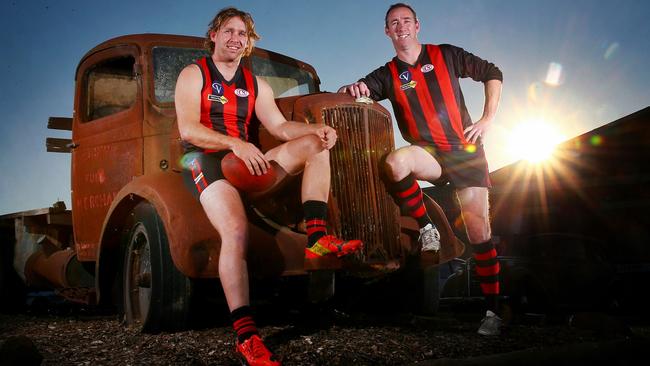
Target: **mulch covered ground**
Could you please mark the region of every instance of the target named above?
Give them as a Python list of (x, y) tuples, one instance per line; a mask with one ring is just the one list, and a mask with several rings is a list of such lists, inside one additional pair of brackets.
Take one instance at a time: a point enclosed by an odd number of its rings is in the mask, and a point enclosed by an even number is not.
[[(615, 318), (599, 313), (566, 314), (552, 318), (519, 316), (500, 337), (485, 338), (475, 333), (481, 316), (471, 307), (445, 306), (435, 317), (425, 317), (387, 311), (365, 311), (344, 312), (339, 310), (316, 308), (286, 311), (263, 306), (258, 309), (260, 330), (268, 345), (282, 357), (284, 365), (398, 365), (416, 363), (428, 363), (441, 359), (468, 359), (523, 350), (543, 351), (574, 344), (595, 344), (617, 340), (641, 340), (647, 343), (650, 338), (650, 325), (627, 318)], [(42, 365), (223, 365), (238, 364), (234, 350), (234, 339), (231, 327), (224, 319), (207, 322), (200, 328), (176, 333), (144, 334), (135, 329), (124, 327), (114, 315), (104, 315), (85, 309), (76, 308), (67, 312), (31, 311), (12, 315), (0, 314), (0, 344), (15, 336), (26, 336), (32, 340), (43, 359)]]

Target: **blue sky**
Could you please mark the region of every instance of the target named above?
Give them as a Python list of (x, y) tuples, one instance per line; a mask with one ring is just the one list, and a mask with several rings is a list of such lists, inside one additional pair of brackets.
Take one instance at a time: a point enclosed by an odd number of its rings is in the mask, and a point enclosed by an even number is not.
[[(106, 39), (130, 33), (165, 33), (203, 36), (207, 24), (218, 10), (232, 4), (252, 13), (262, 39), (257, 45), (303, 60), (314, 66), (320, 75), (322, 90), (335, 91), (340, 85), (355, 80), (389, 60), (394, 54), (390, 41), (383, 35), (383, 19), (386, 9), (393, 1), (242, 1), (232, 2), (195, 0), (188, 2), (162, 0), (154, 1), (4, 0), (0, 5), (0, 44), (4, 45), (0, 62), (0, 109), (4, 114), (0, 124), (0, 214), (45, 207), (61, 198), (70, 208), (70, 155), (45, 152), (45, 137), (68, 137), (67, 133), (46, 129), (48, 116), (72, 116), (75, 67), (85, 52)], [(494, 169), (518, 159), (505, 149), (510, 131), (518, 124), (529, 119), (543, 119), (568, 138), (624, 116), (650, 105), (650, 22), (650, 3), (643, 1), (512, 1), (508, 0), (436, 1), (410, 1), (421, 21), (420, 40), (425, 43), (452, 43), (498, 64), (504, 73), (504, 87), (499, 114), (485, 141), (490, 167)], [(466, 100), (473, 118), (478, 119), (483, 109), (482, 84), (463, 81)], [(559, 82), (548, 82), (550, 64), (560, 65)]]

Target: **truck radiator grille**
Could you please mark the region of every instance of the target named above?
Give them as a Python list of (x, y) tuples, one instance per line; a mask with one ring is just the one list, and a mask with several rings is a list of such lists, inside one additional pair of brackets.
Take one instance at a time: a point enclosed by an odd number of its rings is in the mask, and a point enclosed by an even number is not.
[(379, 165), (382, 157), (394, 149), (394, 141), (390, 116), (364, 106), (346, 105), (330, 108), (326, 108), (322, 110), (324, 123), (336, 129), (338, 137), (337, 143), (330, 153), (332, 173), (332, 201), (330, 207), (330, 224), (333, 231), (342, 238), (363, 240), (365, 247), (366, 262), (382, 262), (401, 256), (400, 241), (399, 210), (388, 194), (379, 176)]

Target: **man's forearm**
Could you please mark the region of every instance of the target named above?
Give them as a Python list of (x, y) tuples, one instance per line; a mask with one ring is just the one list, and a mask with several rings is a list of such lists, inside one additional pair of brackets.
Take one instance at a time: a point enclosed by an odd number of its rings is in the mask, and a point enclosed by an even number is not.
[(318, 125), (298, 122), (292, 121), (286, 121), (277, 126), (273, 135), (277, 138), (282, 141), (289, 141), (307, 135), (311, 134), (315, 134)]
[(494, 79), (487, 81), (484, 85), (485, 97), (485, 101), (482, 119), (486, 119), (491, 120), (495, 117), (497, 112), (501, 94), (502, 86), (502, 81)]
[(187, 127), (181, 130), (181, 137), (183, 140), (203, 149), (222, 150), (232, 149), (233, 145), (237, 143), (239, 139), (226, 135), (210, 129), (202, 125), (196, 125), (189, 127)]

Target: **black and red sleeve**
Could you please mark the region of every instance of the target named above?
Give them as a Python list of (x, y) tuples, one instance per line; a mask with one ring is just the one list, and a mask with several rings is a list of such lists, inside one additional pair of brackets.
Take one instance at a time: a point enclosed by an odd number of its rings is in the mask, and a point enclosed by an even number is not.
[(453, 68), (456, 77), (463, 78), (471, 77), (474, 81), (485, 82), (491, 80), (498, 80), (503, 81), (503, 75), (501, 71), (496, 65), (458, 47), (449, 44), (440, 45), (440, 48), (443, 53), (449, 67)]

